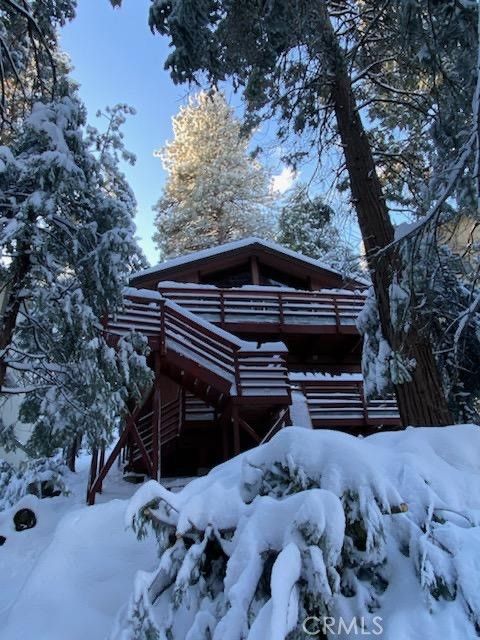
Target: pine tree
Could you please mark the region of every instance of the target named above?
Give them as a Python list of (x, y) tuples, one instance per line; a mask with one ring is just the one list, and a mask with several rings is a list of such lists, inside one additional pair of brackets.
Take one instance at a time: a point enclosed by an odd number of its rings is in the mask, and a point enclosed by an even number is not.
[(2, 63), (0, 67), (0, 133), (2, 144), (8, 144), (12, 138), (13, 132), (28, 114), (36, 101), (53, 99), (69, 66), (67, 59), (58, 49), (58, 29), (63, 26), (75, 16), (76, 0), (57, 0), (45, 2), (44, 0), (25, 0), (21, 3), (8, 0), (0, 3), (0, 34), (2, 53)]
[(341, 237), (338, 229), (334, 222), (335, 214), (332, 208), (324, 202), (320, 196), (310, 197), (306, 186), (299, 184), (293, 188), (280, 212), (276, 239), (279, 244), (306, 255), (320, 260), (330, 267), (341, 272), (344, 278), (359, 277), (364, 277), (366, 273), (362, 271), (359, 259)]
[(162, 159), (168, 175), (164, 193), (155, 208), (157, 212), (156, 221), (157, 231), (154, 238), (162, 256), (169, 257), (217, 245), (251, 235), (267, 237), (270, 233), (266, 208), (270, 201), (267, 175), (259, 163), (248, 155), (249, 138), (243, 135), (240, 123), (220, 92), (207, 93), (203, 92), (192, 98), (173, 120), (174, 138), (159, 155)]
[[(143, 265), (143, 259), (134, 239), (133, 217), (136, 206), (134, 196), (119, 169), (119, 160), (134, 161), (124, 147), (121, 127), (131, 109), (123, 104), (106, 111), (107, 127), (104, 133), (86, 125), (86, 112), (68, 75), (68, 64), (58, 46), (58, 27), (75, 16), (76, 0), (49, 1), (27, 0), (22, 3), (4, 2), (0, 8), (3, 65), (0, 70), (2, 141), (6, 145), (0, 148), (0, 243), (3, 251), (0, 263), (1, 321), (0, 344), (0, 389), (4, 398), (7, 394), (22, 394), (21, 419), (35, 426), (28, 450), (33, 455), (51, 455), (56, 447), (70, 448), (69, 463), (73, 467), (75, 449), (82, 437), (89, 447), (109, 441), (122, 415), (140, 398), (151, 382), (151, 373), (146, 365), (147, 342), (135, 333), (120, 341), (116, 349), (107, 342), (103, 331), (104, 319), (122, 303), (122, 289), (131, 271)], [(4, 445), (10, 434), (0, 425)]]
[(320, 196), (310, 198), (305, 185), (296, 185), (281, 210), (278, 223), (279, 230), (277, 240), (281, 244), (305, 255), (315, 258), (322, 258), (331, 250), (332, 246), (338, 245), (339, 239), (339, 233), (333, 224), (334, 212), (332, 208), (324, 202)]

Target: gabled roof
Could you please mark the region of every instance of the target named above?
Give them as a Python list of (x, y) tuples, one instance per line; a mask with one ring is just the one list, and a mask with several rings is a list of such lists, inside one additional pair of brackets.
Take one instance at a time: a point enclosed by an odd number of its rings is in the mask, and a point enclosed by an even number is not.
[[(169, 259), (157, 265), (141, 271), (133, 275), (130, 280), (132, 285), (137, 286), (153, 279), (164, 280), (177, 276), (183, 271), (197, 269), (219, 263), (221, 258), (254, 255), (274, 256), (285, 259), (296, 264), (309, 272), (315, 271), (320, 276), (329, 276), (340, 284), (344, 279), (342, 274), (319, 260), (314, 259), (292, 250), (274, 242), (255, 237), (248, 237), (243, 239)], [(350, 281), (360, 288), (365, 288), (370, 283), (360, 278)]]

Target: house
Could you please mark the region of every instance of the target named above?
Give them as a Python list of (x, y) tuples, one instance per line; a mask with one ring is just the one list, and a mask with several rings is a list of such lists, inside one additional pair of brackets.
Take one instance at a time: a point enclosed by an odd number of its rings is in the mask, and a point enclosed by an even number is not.
[(249, 238), (170, 260), (136, 274), (125, 291), (123, 310), (108, 321), (106, 332), (113, 343), (133, 329), (147, 336), (151, 350), (150, 365), (155, 373), (155, 384), (149, 395), (127, 420), (119, 441), (106, 461), (104, 451), (94, 452), (88, 498), (91, 504), (115, 458), (121, 456), (127, 470), (154, 477), (198, 474), (235, 455), (270, 438), (278, 429), (295, 423), (306, 427), (339, 429), (356, 434), (364, 434), (383, 427), (397, 427), (400, 423), (394, 399), (365, 402), (361, 374), (361, 338), (356, 327), (356, 318), (363, 304), (367, 282), (360, 280), (344, 280), (341, 274), (315, 260), (265, 240)]

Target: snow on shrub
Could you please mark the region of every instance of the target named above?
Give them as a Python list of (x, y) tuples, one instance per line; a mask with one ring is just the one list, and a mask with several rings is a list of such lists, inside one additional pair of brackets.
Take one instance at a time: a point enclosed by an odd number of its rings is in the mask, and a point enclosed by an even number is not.
[[(480, 566), (480, 428), (470, 425), (410, 430), (360, 439), (337, 432), (287, 428), (266, 445), (254, 449), (217, 468), (175, 495), (153, 481), (141, 487), (128, 506), (127, 521), (141, 539), (152, 526), (159, 540), (159, 566), (153, 574), (139, 573), (130, 602), (119, 615), (110, 640), (277, 640), (306, 638), (304, 621), (343, 620), (347, 626), (355, 619), (370, 633), (383, 629), (383, 640), (410, 638), (414, 628), (419, 637), (475, 638), (480, 627), (480, 579), (471, 567)], [(327, 637), (343, 637), (339, 632)]]
[(48, 458), (41, 458), (21, 461), (17, 469), (0, 458), (0, 512), (14, 505), (25, 495), (32, 494), (40, 498), (61, 494), (66, 496), (68, 492), (64, 477), (68, 471), (60, 456), (55, 456)]

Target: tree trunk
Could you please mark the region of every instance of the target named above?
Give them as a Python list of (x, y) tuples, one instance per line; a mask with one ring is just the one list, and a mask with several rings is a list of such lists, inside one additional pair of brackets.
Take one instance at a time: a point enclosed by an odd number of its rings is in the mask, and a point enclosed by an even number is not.
[(17, 322), (18, 315), (21, 307), (22, 301), (20, 294), (24, 286), (26, 277), (30, 267), (30, 257), (27, 251), (20, 247), (19, 249), (20, 253), (16, 269), (13, 269), (13, 280), (12, 284), (4, 288), (4, 299), (0, 310), (1, 316), (0, 347), (0, 392), (2, 391), (5, 384), (7, 365), (8, 348), (11, 343)]
[(401, 352), (405, 358), (415, 360), (416, 364), (411, 381), (396, 385), (395, 390), (402, 423), (406, 425), (441, 425), (450, 424), (452, 420), (442, 388), (438, 371), (431, 347), (419, 334), (414, 322), (409, 332), (400, 336), (391, 323), (389, 289), (394, 272), (398, 270), (397, 259), (392, 251), (378, 256), (378, 250), (390, 245), (394, 239), (394, 232), (377, 173), (369, 141), (358, 112), (343, 53), (339, 45), (327, 12), (326, 2), (320, 0), (318, 4), (323, 44), (329, 53), (331, 74), (331, 96), (348, 171), (353, 202), (356, 210), (376, 297), (382, 332), (394, 351)]
[(78, 451), (81, 441), (81, 437), (78, 433), (73, 439), (67, 449), (66, 458), (66, 463), (70, 471), (75, 472), (76, 468), (76, 459)]

